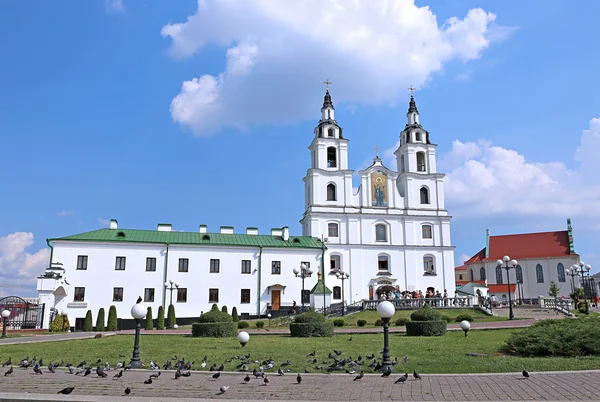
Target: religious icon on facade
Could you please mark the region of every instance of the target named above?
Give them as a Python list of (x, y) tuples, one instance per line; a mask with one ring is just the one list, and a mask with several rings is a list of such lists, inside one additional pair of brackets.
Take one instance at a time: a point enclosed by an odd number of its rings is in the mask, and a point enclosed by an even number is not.
[(371, 174), (371, 178), (372, 206), (388, 206), (387, 176), (379, 171)]

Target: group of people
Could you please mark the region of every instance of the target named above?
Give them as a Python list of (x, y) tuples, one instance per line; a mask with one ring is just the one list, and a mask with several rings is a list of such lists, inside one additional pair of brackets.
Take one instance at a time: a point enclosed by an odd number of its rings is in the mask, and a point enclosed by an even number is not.
[(454, 299), (449, 299), (448, 290), (444, 289), (443, 293), (439, 290), (429, 289), (423, 294), (422, 290), (408, 291), (401, 291), (397, 285), (394, 289), (386, 292), (382, 292), (378, 299), (383, 300), (406, 300), (403, 304), (417, 307), (426, 304), (439, 307), (453, 305), (454, 303)]

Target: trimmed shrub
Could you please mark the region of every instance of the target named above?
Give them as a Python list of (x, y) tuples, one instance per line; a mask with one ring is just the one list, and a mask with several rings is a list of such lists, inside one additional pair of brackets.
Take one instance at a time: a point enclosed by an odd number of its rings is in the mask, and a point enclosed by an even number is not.
[(192, 336), (197, 337), (232, 337), (237, 335), (237, 325), (233, 321), (233, 317), (224, 312), (218, 310), (215, 303), (210, 311), (203, 314), (199, 317), (198, 322), (192, 325)]
[(375, 321), (374, 325), (376, 326), (380, 326), (383, 327), (384, 325), (383, 319), (379, 318)]
[(442, 315), (442, 320), (447, 321), (445, 322), (450, 323), (454, 321), (452, 317), (446, 315)]
[(600, 339), (597, 335), (598, 329), (598, 320), (591, 318), (580, 318), (578, 319), (552, 319), (542, 320), (529, 327), (514, 333), (509, 337), (503, 349), (504, 353), (510, 353), (525, 357), (567, 357), (600, 356)]
[(296, 316), (290, 324), (290, 333), (292, 337), (329, 337), (333, 336), (333, 328), (334, 326), (332, 322), (326, 320), (324, 316), (313, 311), (307, 311), (309, 312), (302, 313)]
[(153, 325), (152, 312), (152, 308), (149, 306), (147, 309), (146, 320), (146, 324), (145, 329), (148, 330), (152, 330), (154, 326)]
[(411, 314), (411, 321), (441, 321), (441, 314), (438, 310), (433, 309), (427, 304), (422, 307)]
[(107, 330), (110, 331), (117, 331), (118, 329), (117, 314), (116, 308), (113, 304), (109, 309), (108, 318), (108, 323)]
[(263, 328), (265, 324), (264, 321), (256, 321), (255, 326), (259, 329)]
[(167, 320), (169, 329), (170, 328), (173, 328), (176, 323), (176, 321), (175, 310), (174, 305), (170, 304), (168, 308)]
[(456, 317), (454, 321), (459, 323), (463, 321), (466, 321), (471, 322), (474, 320), (472, 316), (468, 314), (461, 314)]
[(367, 323), (367, 321), (363, 319), (359, 319), (358, 321), (357, 319), (357, 326), (362, 327), (364, 327)]
[(67, 315), (57, 314), (55, 318), (50, 325), (50, 329), (49, 327), (50, 332), (62, 332), (64, 327), (65, 332), (66, 330), (67, 332), (70, 328), (70, 323)]
[(435, 321), (410, 321), (406, 323), (406, 332), (407, 336), (442, 336), (446, 333), (447, 327), (447, 321), (437, 320)]
[(95, 331), (101, 332), (105, 331), (105, 312), (104, 308), (100, 308), (98, 312), (96, 323)]
[(157, 314), (157, 322), (156, 326), (157, 330), (164, 330), (165, 328), (164, 324), (165, 322), (164, 310), (163, 306), (159, 306)]
[(83, 325), (83, 331), (88, 332), (94, 331), (93, 330), (93, 321), (92, 314), (91, 310), (88, 310), (85, 317)]
[(244, 329), (249, 327), (249, 323), (246, 321), (238, 321), (237, 324), (237, 328), (240, 329)]
[(585, 303), (586, 302), (582, 301), (578, 303), (577, 308), (580, 313), (585, 313)]
[(218, 308), (217, 304), (214, 304), (211, 306), (211, 310), (209, 311), (219, 311)]
[(237, 310), (238, 309), (234, 306), (232, 309), (232, 316), (233, 322), (239, 322), (239, 316)]
[(333, 325), (337, 327), (341, 327), (345, 326), (345, 320), (343, 319), (337, 319), (333, 320)]
[(228, 309), (226, 305), (223, 305), (221, 309), (222, 312), (224, 313), (228, 313)]
[(403, 326), (411, 319), (405, 318), (399, 318), (395, 321), (395, 325), (398, 326)]

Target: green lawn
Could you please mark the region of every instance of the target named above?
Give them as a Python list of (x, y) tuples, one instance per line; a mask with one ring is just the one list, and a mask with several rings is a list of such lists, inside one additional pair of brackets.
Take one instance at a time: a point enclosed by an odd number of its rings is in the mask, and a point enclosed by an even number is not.
[[(404, 355), (409, 354), (408, 364), (399, 363), (396, 367), (396, 372), (416, 370), (423, 373), (473, 373), (519, 371), (525, 369), (532, 371), (592, 369), (600, 369), (600, 357), (586, 358), (521, 358), (501, 355), (498, 351), (511, 332), (519, 330), (471, 330), (467, 338), (461, 331), (448, 332), (444, 337), (408, 337), (403, 334), (390, 334), (391, 357), (398, 357), (400, 361)], [(294, 372), (302, 372), (306, 369), (312, 372), (321, 372), (314, 368), (316, 364), (308, 363), (308, 353), (317, 350), (318, 364), (327, 365), (322, 361), (332, 361), (326, 356), (334, 349), (343, 351), (341, 357), (374, 354), (379, 358), (383, 343), (383, 334), (351, 335), (337, 335), (331, 338), (293, 338), (281, 335), (252, 335), (247, 347), (242, 349), (235, 338), (220, 339), (198, 338), (176, 335), (154, 335), (141, 337), (141, 358), (147, 364), (150, 358), (162, 364), (173, 355), (196, 361), (196, 368), (204, 355), (208, 356), (208, 366), (213, 363), (220, 364), (236, 355), (250, 353), (252, 359), (262, 360), (271, 357), (280, 363), (288, 359), (294, 363), (289, 368)], [(93, 363), (99, 358), (107, 360), (113, 365), (120, 360), (130, 360), (133, 344), (133, 335), (117, 335), (98, 339), (91, 339), (16, 345), (3, 345), (0, 351), (0, 360), (4, 362), (10, 355), (15, 362), (27, 356), (43, 357), (45, 362), (65, 360), (77, 364), (84, 359)], [(231, 363), (225, 362), (225, 370), (234, 371), (239, 360), (234, 359)], [(490, 357), (470, 357), (466, 353), (488, 353)], [(252, 363), (250, 370), (258, 365)], [(371, 371), (365, 367), (365, 372)]]

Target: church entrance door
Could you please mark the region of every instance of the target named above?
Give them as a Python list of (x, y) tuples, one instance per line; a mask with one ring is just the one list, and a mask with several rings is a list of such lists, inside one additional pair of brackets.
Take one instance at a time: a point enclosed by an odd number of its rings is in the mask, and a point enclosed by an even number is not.
[(271, 304), (272, 310), (278, 310), (280, 309), (281, 297), (281, 290), (271, 290)]

